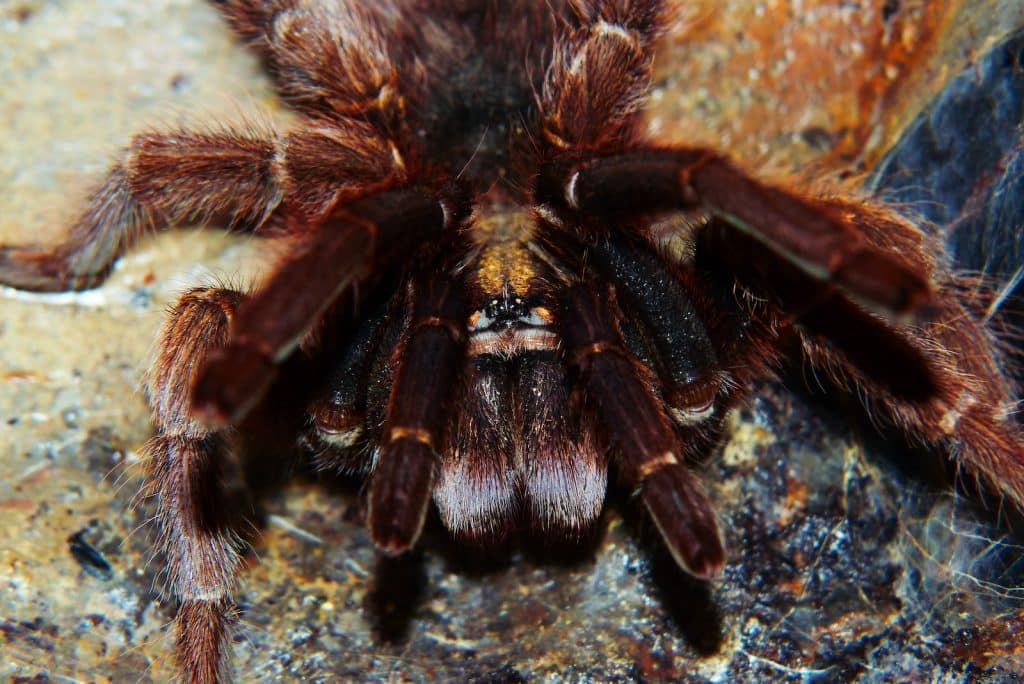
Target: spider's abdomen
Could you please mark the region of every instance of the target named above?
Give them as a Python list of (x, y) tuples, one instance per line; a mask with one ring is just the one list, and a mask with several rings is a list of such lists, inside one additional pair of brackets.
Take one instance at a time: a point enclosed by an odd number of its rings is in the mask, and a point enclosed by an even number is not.
[(435, 163), (442, 162), (468, 182), (484, 189), (492, 182), (515, 172), (514, 167), (524, 164), (520, 152), (531, 148), (530, 137), (536, 135), (536, 99), (545, 71), (545, 57), (554, 47), (557, 14), (564, 12), (561, 1), (512, 0), (500, 2), (465, 2), (446, 6), (444, 12), (427, 15), (414, 31), (415, 22), (409, 22), (404, 42), (412, 48), (408, 56), (418, 67), (408, 73), (424, 74), (422, 80), (405, 84), (404, 91), (411, 97), (408, 114), (424, 157)]

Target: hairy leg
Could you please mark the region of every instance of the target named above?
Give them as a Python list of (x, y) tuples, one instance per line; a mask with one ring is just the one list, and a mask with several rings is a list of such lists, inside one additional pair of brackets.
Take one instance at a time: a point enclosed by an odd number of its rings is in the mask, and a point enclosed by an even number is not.
[(257, 230), (282, 200), (281, 172), (277, 162), (281, 144), (270, 136), (247, 131), (226, 131), (215, 133), (157, 133), (137, 135), (62, 241), (55, 248), (0, 246), (0, 283), (27, 290), (52, 291), (95, 288), (105, 279), (115, 260), (143, 234), (155, 228), (181, 222), (204, 222), (213, 218), (223, 219), (235, 230)]
[(985, 306), (972, 285), (942, 270), (939, 260), (943, 252), (939, 245), (921, 237), (915, 226), (888, 212), (860, 204), (832, 200), (829, 204), (848, 215), (869, 242), (900, 252), (937, 283), (938, 293), (928, 320), (895, 330), (929, 359), (935, 371), (937, 393), (930, 402), (911, 402), (889, 395), (857, 367), (814, 336), (804, 334), (804, 347), (809, 359), (839, 382), (865, 396), (872, 416), (897, 427), (917, 442), (952, 455), (962, 475), (982, 486), (982, 491), (1000, 493), (1020, 510), (1024, 510), (1024, 433), (1016, 419), (1018, 391), (1004, 369), (1006, 361), (993, 331), (986, 327)]
[(190, 391), (206, 354), (226, 343), (228, 326), (244, 295), (224, 289), (194, 289), (183, 294), (160, 334), (158, 356), (150, 372), (147, 384), (157, 430), (146, 447), (149, 458), (145, 494), (154, 501), (158, 551), (166, 560), (168, 592), (181, 602), (176, 619), (176, 651), (184, 671), (184, 681), (210, 683), (225, 679), (231, 632), (238, 619), (238, 610), (230, 595), (242, 559), (245, 499), (240, 490), (231, 487), (233, 463), (224, 434), (207, 429), (190, 415)]
[(655, 390), (656, 380), (650, 370), (636, 360), (620, 337), (615, 320), (620, 317), (612, 288), (594, 287), (592, 283), (569, 284), (561, 296), (560, 327), (569, 366), (579, 372), (579, 387), (595, 410), (598, 426), (616, 451), (613, 462), (625, 483), (636, 489), (668, 548), (679, 565), (698, 577), (714, 577), (720, 572), (726, 558), (713, 508), (698, 478), (686, 465), (684, 449)]
[(358, 305), (371, 293), (379, 277), (414, 254), (415, 250), (461, 223), (465, 210), (457, 201), (422, 190), (397, 190), (375, 193), (351, 203), (340, 205), (325, 217), (296, 216), (288, 231), (302, 234), (302, 241), (289, 251), (270, 279), (238, 309), (227, 345), (212, 352), (197, 381), (192, 397), (194, 411), (212, 425), (238, 424), (265, 393), (277, 375), (278, 368), (313, 330), (325, 312), (347, 295)]
[(575, 26), (569, 26), (557, 40), (539, 98), (543, 142), (555, 151), (618, 151), (632, 138), (632, 127), (649, 88), (654, 39), (661, 28), (664, 12), (661, 2), (634, 2), (630, 0), (584, 0), (572, 4), (578, 19)]
[(421, 531), (431, 499), (439, 457), (438, 453), (445, 441), (453, 390), (459, 385), (457, 374), (463, 364), (466, 340), (465, 317), (465, 298), (461, 281), (447, 273), (438, 273), (417, 283), (413, 296), (411, 317), (406, 339), (395, 351), (400, 359), (390, 394), (381, 445), (370, 484), (368, 519), (371, 535), (378, 548), (391, 555), (402, 553), (414, 545)]
[[(698, 241), (698, 261), (703, 250), (709, 252), (705, 268), (719, 267), (738, 277), (744, 290), (771, 295), (773, 303), (748, 306), (751, 325), (762, 331), (795, 327), (808, 362), (827, 378), (861, 397), (871, 417), (878, 423), (898, 428), (912, 441), (952, 456), (963, 474), (1024, 509), (1024, 437), (1015, 418), (1015, 388), (1003, 369), (1004, 359), (993, 332), (985, 327), (984, 308), (976, 292), (942, 269), (942, 247), (910, 223), (885, 210), (850, 201), (828, 200), (829, 209), (843, 216), (864, 243), (899, 255), (935, 286), (935, 293), (925, 320), (912, 324), (895, 324), (861, 308), (837, 291), (822, 287), (809, 277), (788, 269), (783, 259), (764, 254), (754, 239), (711, 226)], [(924, 380), (913, 371), (912, 355), (925, 360), (928, 376)]]
[(902, 330), (909, 343), (916, 345), (933, 362), (938, 393), (934, 399), (926, 402), (912, 402), (886, 394), (886, 387), (875, 382), (844, 356), (818, 337), (803, 335), (804, 350), (809, 361), (834, 381), (862, 397), (871, 417), (880, 423), (895, 426), (913, 441), (950, 455), (964, 478), (979, 486), (981, 493), (995, 493), (1007, 499), (1020, 510), (1024, 510), (1024, 436), (1016, 419), (1017, 408), (1016, 397), (1001, 366), (1002, 361), (992, 332), (981, 323), (974, 307), (957, 301), (951, 291), (951, 299), (943, 304), (929, 323)]
[(719, 361), (697, 303), (706, 297), (697, 286), (691, 273), (667, 261), (639, 239), (613, 233), (589, 249), (588, 254), (592, 262), (615, 286), (620, 308), (629, 312), (621, 325), (625, 340), (635, 354), (658, 375), (666, 403), (675, 421), (681, 424), (700, 423), (713, 413), (716, 397), (725, 389)]
[(644, 149), (606, 156), (565, 156), (547, 165), (540, 174), (536, 198), (554, 211), (576, 217), (596, 217), (606, 222), (622, 221), (638, 213), (701, 209), (715, 216), (734, 233), (750, 236), (772, 253), (785, 260), (789, 269), (814, 279), (819, 288), (838, 288), (861, 304), (895, 317), (913, 317), (925, 309), (932, 293), (928, 279), (901, 256), (869, 242), (859, 229), (835, 206), (758, 182), (713, 151), (698, 148)]
[(27, 290), (56, 291), (97, 287), (107, 276), (115, 260), (145, 232), (182, 223), (219, 222), (233, 230), (257, 231), (271, 224), (286, 229), (280, 209), (286, 206), (304, 217), (319, 217), (338, 202), (405, 179), (405, 169), (390, 142), (369, 124), (350, 120), (331, 123), (306, 121), (284, 136), (247, 130), (225, 130), (209, 133), (149, 133), (136, 136), (61, 243), (53, 248), (0, 246), (0, 283)]
[(305, 2), (298, 0), (272, 0), (264, 2), (249, 0), (212, 0), (237, 33), (267, 59), (283, 97), (299, 110), (311, 114), (355, 115), (378, 114), (388, 122), (400, 121), (404, 104), (397, 90), (397, 70), (392, 56), (387, 2), (378, 9), (377, 4), (342, 0), (330, 2)]

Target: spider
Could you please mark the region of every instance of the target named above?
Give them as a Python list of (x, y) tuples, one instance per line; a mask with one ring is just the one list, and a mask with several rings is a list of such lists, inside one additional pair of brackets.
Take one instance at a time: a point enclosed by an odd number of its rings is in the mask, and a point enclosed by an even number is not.
[(930, 236), (881, 207), (848, 199), (815, 197), (758, 182), (714, 150), (658, 146), (643, 139), (639, 124), (656, 39), (669, 18), (662, 3), (638, 0), (487, 1), (225, 0), (214, 3), (238, 34), (262, 56), (300, 120), (290, 131), (263, 135), (248, 131), (148, 133), (136, 137), (58, 248), (0, 247), (0, 283), (42, 291), (95, 288), (139, 234), (178, 223), (217, 222), (280, 242), (282, 255), (269, 279), (251, 293), (218, 287), (187, 290), (164, 325), (147, 385), (157, 431), (150, 441), (146, 491), (155, 501), (159, 545), (178, 607), (177, 652), (188, 681), (216, 681), (225, 676), (230, 632), (239, 615), (230, 595), (243, 558), (240, 524), (221, 476), (230, 459), (234, 431), (259, 406), (287, 407), (297, 396), (305, 417), (296, 436), (320, 468), (368, 478), (368, 528), (378, 549), (395, 556), (415, 546), (432, 503), (450, 532), (473, 543), (491, 543), (521, 523), (550, 538), (582, 536), (603, 507), (609, 475), (636, 494), (679, 567), (702, 579), (717, 576), (727, 560), (712, 503), (693, 468), (719, 444), (728, 412), (749, 397), (750, 384), (793, 356), (862, 396), (872, 416), (935, 451), (953, 456), (962, 471), (1018, 505), (1024, 502), (1024, 440), (1005, 408), (1013, 402), (995, 343)]

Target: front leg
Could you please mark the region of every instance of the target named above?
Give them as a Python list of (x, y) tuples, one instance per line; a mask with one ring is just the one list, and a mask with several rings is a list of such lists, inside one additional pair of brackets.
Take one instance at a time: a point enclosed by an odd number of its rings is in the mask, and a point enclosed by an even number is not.
[(955, 456), (963, 472), (1024, 509), (1024, 436), (1014, 420), (1014, 389), (1005, 377), (998, 345), (983, 321), (978, 297), (941, 270), (941, 248), (915, 226), (885, 210), (862, 203), (805, 197), (755, 181), (714, 152), (700, 149), (646, 149), (601, 157), (564, 155), (546, 166), (538, 180), (537, 197), (555, 218), (568, 215), (579, 225), (636, 223), (637, 217), (665, 211), (700, 209), (712, 215), (705, 228), (697, 233), (695, 269), (707, 278), (726, 278), (752, 301), (767, 298), (768, 306), (748, 310), (756, 328), (775, 332), (794, 324), (801, 336), (807, 360), (839, 383), (865, 397), (869, 412), (916, 441)]
[(228, 343), (210, 355), (192, 391), (192, 409), (210, 425), (237, 425), (266, 392), (278, 374), (278, 369), (306, 337), (315, 333), (316, 325), (333, 305), (348, 302), (354, 311), (379, 282), (382, 275), (414, 256), (417, 249), (441, 237), (447, 229), (454, 229), (464, 217), (464, 209), (448, 195), (442, 197), (423, 189), (379, 191), (336, 208), (326, 217), (293, 216), (289, 231), (303, 234), (303, 240), (290, 249), (273, 275), (241, 306), (232, 324)]
[(175, 621), (175, 647), (187, 682), (209, 683), (226, 680), (232, 629), (238, 621), (238, 609), (230, 596), (244, 551), (243, 532), (248, 528), (241, 514), (246, 509), (245, 498), (230, 486), (232, 459), (224, 431), (211, 431), (190, 416), (190, 392), (204, 357), (226, 343), (228, 325), (244, 295), (234, 291), (218, 289), (193, 289), (182, 295), (160, 334), (157, 358), (149, 374), (147, 386), (157, 431), (147, 444), (147, 475), (143, 495), (154, 502), (157, 551), (166, 564), (166, 590), (181, 603)]
[(611, 156), (588, 158), (563, 157), (544, 168), (537, 190), (538, 200), (561, 211), (609, 220), (621, 220), (663, 211), (701, 209), (721, 218), (733, 229), (751, 237), (788, 262), (789, 266), (824, 285), (838, 288), (860, 303), (893, 316), (914, 317), (925, 307), (932, 295), (928, 277), (896, 254), (873, 245), (833, 206), (758, 182), (712, 151), (694, 148), (671, 149), (644, 149)]
[(622, 480), (637, 491), (668, 549), (680, 567), (697, 577), (712, 578), (720, 573), (725, 563), (725, 551), (713, 507), (698, 476), (685, 463), (686, 445), (679, 438), (689, 430), (677, 433), (656, 388), (656, 378), (627, 348), (614, 319), (622, 317), (611, 286), (602, 287), (590, 282), (569, 282), (560, 296), (559, 327), (565, 347), (566, 363), (577, 374), (575, 385), (593, 408), (598, 428), (615, 449), (613, 461)]
[[(536, 197), (558, 215), (568, 216), (578, 225), (635, 225), (638, 218), (661, 212), (700, 209), (711, 215), (711, 224), (723, 235), (721, 253), (730, 274), (753, 270), (771, 270), (754, 294), (769, 297), (787, 313), (785, 323), (802, 318), (815, 325), (875, 380), (883, 383), (889, 368), (900, 367), (900, 375), (889, 374), (889, 388), (899, 396), (919, 401), (934, 395), (936, 387), (928, 357), (881, 321), (872, 317), (863, 307), (900, 320), (924, 318), (933, 296), (930, 267), (923, 260), (913, 261), (907, 251), (922, 249), (923, 235), (912, 231), (897, 246), (875, 240), (838, 206), (756, 182), (714, 152), (701, 149), (644, 149), (605, 157), (563, 156), (542, 170)], [(845, 328), (834, 314), (840, 309), (851, 317)]]

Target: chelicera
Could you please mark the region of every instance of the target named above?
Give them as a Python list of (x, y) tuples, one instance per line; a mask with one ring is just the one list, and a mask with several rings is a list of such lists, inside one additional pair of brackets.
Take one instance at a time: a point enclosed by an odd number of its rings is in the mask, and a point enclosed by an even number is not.
[(214, 3), (236, 32), (263, 57), (299, 121), (290, 131), (152, 132), (136, 136), (58, 248), (0, 247), (0, 282), (40, 292), (96, 287), (139, 234), (182, 223), (211, 222), (280, 242), (282, 257), (267, 280), (251, 292), (201, 287), (184, 293), (162, 330), (148, 386), (157, 431), (148, 445), (147, 491), (155, 500), (159, 546), (178, 608), (176, 648), (189, 681), (215, 681), (223, 675), (236, 609), (231, 594), (243, 553), (237, 517), (220, 477), (236, 427), (259, 405), (299, 386), (306, 419), (296, 438), (321, 468), (366, 475), (370, 537), (385, 554), (401, 554), (416, 544), (432, 501), (444, 525), (455, 534), (482, 544), (522, 525), (546, 536), (579, 536), (593, 525), (603, 506), (610, 473), (642, 502), (677, 564), (697, 577), (715, 578), (727, 560), (712, 503), (692, 466), (719, 443), (727, 413), (747, 397), (751, 383), (793, 355), (864, 398), (874, 418), (941, 455), (953, 456), (963, 472), (1017, 503), (1024, 501), (1024, 442), (1009, 414), (1013, 390), (1000, 372), (998, 350), (974, 303), (945, 268), (941, 248), (917, 227), (883, 208), (852, 199), (816, 197), (758, 182), (712, 149), (660, 146), (643, 138), (639, 124), (656, 40), (667, 19), (661, 2), (634, 0), (469, 1), (227, 0)]

